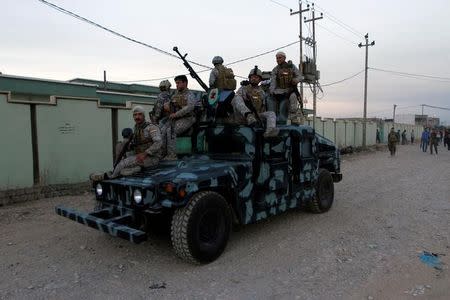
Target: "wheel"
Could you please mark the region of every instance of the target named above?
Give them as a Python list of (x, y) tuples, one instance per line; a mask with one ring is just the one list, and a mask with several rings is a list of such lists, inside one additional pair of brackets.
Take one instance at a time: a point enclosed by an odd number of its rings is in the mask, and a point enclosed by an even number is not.
[(319, 169), (319, 174), (316, 186), (316, 194), (314, 198), (310, 202), (308, 207), (311, 212), (316, 213), (322, 213), (326, 212), (331, 208), (334, 198), (334, 184), (333, 179), (329, 171), (325, 169)]
[(232, 217), (229, 206), (224, 197), (215, 192), (209, 191), (203, 191), (194, 195), (186, 207), (176, 210), (173, 216), (171, 226), (171, 239), (174, 250), (177, 256), (187, 261), (198, 264), (211, 262), (221, 255), (225, 248), (230, 234)]

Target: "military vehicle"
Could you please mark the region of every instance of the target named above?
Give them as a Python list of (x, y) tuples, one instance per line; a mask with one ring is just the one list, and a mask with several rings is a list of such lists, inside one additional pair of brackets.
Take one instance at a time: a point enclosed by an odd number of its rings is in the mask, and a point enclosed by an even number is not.
[(109, 234), (137, 243), (143, 242), (148, 238), (149, 224), (159, 216), (169, 216), (171, 241), (176, 254), (183, 259), (195, 263), (208, 263), (219, 257), (224, 250), (228, 241), (232, 224), (251, 224), (291, 209), (305, 208), (314, 213), (324, 213), (331, 208), (334, 198), (334, 182), (341, 181), (339, 150), (331, 141), (315, 133), (311, 127), (300, 125), (289, 125), (279, 126), (280, 131), (278, 136), (267, 138), (263, 136), (263, 129), (242, 126), (222, 125), (200, 125), (194, 134), (191, 153), (180, 158), (176, 161), (163, 161), (156, 168), (146, 169), (131, 176), (93, 182), (93, 188), (99, 205), (94, 212), (85, 213), (61, 206), (56, 206), (56, 212), (60, 215)]

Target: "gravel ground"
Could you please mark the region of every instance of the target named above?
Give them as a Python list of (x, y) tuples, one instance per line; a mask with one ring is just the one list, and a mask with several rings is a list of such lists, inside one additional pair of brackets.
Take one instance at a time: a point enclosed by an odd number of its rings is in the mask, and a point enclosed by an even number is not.
[[(327, 214), (316, 215), (297, 211), (292, 211), (263, 222), (245, 227), (233, 233), (224, 254), (215, 262), (202, 266), (190, 265), (176, 258), (171, 250), (169, 237), (164, 236), (154, 237), (139, 246), (112, 237), (58, 216), (54, 213), (54, 205), (62, 203), (88, 211), (93, 207), (92, 195), (47, 199), (0, 208), (0, 299), (91, 299), (95, 298), (130, 299), (152, 298), (189, 299), (388, 299), (449, 299), (450, 233), (450, 152), (440, 147), (440, 154), (436, 156), (420, 152), (416, 146), (400, 146), (397, 157), (390, 157), (387, 152), (364, 153), (343, 158), (343, 181), (335, 185), (335, 204)], [(422, 263), (418, 258), (422, 251), (437, 253), (444, 264), (440, 271)]]

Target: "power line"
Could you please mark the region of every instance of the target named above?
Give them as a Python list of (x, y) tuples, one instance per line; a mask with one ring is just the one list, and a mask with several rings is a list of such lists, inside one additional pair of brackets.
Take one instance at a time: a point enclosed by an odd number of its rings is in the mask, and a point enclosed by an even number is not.
[(369, 67), (371, 68), (368, 68), (377, 71), (389, 73), (394, 74), (401, 76), (405, 76), (406, 77), (419, 79), (420, 77), (430, 79), (436, 79), (442, 82), (446, 82), (450, 81), (450, 78), (448, 77), (444, 77), (434, 76), (419, 74), (410, 73), (395, 71), (382, 69)]
[[(419, 107), (422, 105), (412, 105), (410, 106), (403, 107), (397, 106), (396, 109), (405, 109)], [(369, 113), (372, 114), (386, 112), (392, 112), (392, 109), (387, 109), (385, 110), (373, 111)]]
[[(44, 0), (37, 0), (40, 2), (56, 10), (66, 14), (75, 18), (82, 21), (99, 28), (119, 37), (141, 45), (152, 49), (158, 52), (177, 59), (181, 59), (179, 57), (169, 52), (156, 47), (146, 43), (142, 42), (110, 29), (79, 15), (49, 2)], [(210, 67), (193, 61), (187, 60), (192, 64), (209, 69), (213, 69)]]
[(450, 108), (441, 107), (435, 106), (424, 104), (421, 106), (430, 107), (428, 108), (433, 108), (437, 109), (446, 110), (450, 111)]
[[(364, 34), (347, 24), (342, 21), (330, 13), (320, 6), (316, 4), (314, 5), (319, 8), (323, 13), (324, 15), (328, 16), (328, 19), (335, 23), (344, 29), (350, 32), (360, 38), (360, 37), (364, 36)], [(306, 0), (307, 4), (309, 1), (311, 4), (311, 1)]]
[(273, 0), (269, 0), (269, 1), (274, 3), (280, 6), (285, 8), (289, 9), (291, 8), (279, 2)]
[[(224, 66), (228, 66), (242, 62), (263, 56), (277, 51), (299, 43), (299, 41), (295, 41), (277, 48), (266, 51), (253, 56), (248, 57), (234, 61), (231, 62), (227, 64)], [(165, 80), (172, 78), (176, 76), (168, 76), (166, 77), (157, 78), (151, 79), (144, 79), (134, 80), (120, 81), (125, 83), (132, 82), (147, 82)], [(211, 70), (209, 69), (206, 69), (198, 71), (195, 73), (201, 73)], [(241, 79), (246, 79), (246, 77), (236, 75), (236, 77), (243, 78)], [(184, 75), (189, 75), (189, 73), (188, 73)]]
[(320, 85), (323, 87), (334, 85), (340, 83), (341, 83), (348, 80), (353, 78), (364, 72), (364, 70), (362, 70), (358, 72), (357, 73), (350, 76), (341, 80), (334, 82), (326, 84)]
[(295, 41), (280, 47), (267, 51), (264, 52), (253, 56), (248, 57), (231, 62), (225, 65), (227, 66), (239, 63), (245, 61), (253, 59), (258, 57), (263, 56), (288, 47), (296, 44), (300, 42), (299, 41)]
[(331, 30), (321, 25), (317, 24), (318, 26), (332, 34), (341, 39), (351, 44), (352, 46), (357, 45), (357, 43), (340, 35), (339, 35)]

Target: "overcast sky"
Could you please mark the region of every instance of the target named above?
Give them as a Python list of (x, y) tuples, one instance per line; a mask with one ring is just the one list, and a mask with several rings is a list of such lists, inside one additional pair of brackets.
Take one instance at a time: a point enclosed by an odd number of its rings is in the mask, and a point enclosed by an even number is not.
[[(109, 0), (49, 0), (55, 4), (140, 41), (170, 52), (175, 45), (192, 60), (205, 65), (211, 65), (212, 56), (221, 55), (226, 63), (267, 51), (298, 40), (299, 16), (289, 16), (289, 10), (282, 5), (298, 10), (298, 0), (277, 0), (281, 5), (268, 0), (187, 1)], [(377, 45), (369, 48), (369, 67), (402, 72), (450, 78), (450, 4), (449, 0), (415, 1), (321, 0), (316, 2), (316, 13), (325, 12), (323, 20), (317, 21), (316, 34), (318, 49), (317, 65), (321, 72), (321, 85), (344, 79), (364, 69), (364, 49), (356, 46), (365, 39), (338, 25), (340, 20), (361, 34), (369, 33), (370, 42), (375, 39)], [(109, 81), (125, 81), (160, 78), (187, 72), (180, 61), (145, 47), (117, 37), (107, 32), (57, 11), (36, 0), (2, 0), (0, 70), (6, 74), (63, 80), (79, 77), (102, 80), (105, 69)], [(368, 94), (368, 116), (391, 117), (393, 104), (398, 104), (397, 114), (421, 113), (420, 103), (449, 107), (450, 81), (412, 78), (369, 69)], [(340, 84), (324, 87), (324, 94), (318, 102), (318, 115), (326, 117), (362, 117), (364, 77), (364, 73)], [(269, 71), (275, 66), (275, 53), (233, 65), (234, 73), (245, 77), (254, 65)], [(425, 107), (425, 114), (435, 115), (450, 124), (450, 112)], [(297, 44), (284, 49), (290, 59), (298, 65), (300, 49)], [(311, 92), (305, 94), (309, 102), (306, 107), (312, 107)], [(192, 88), (200, 88), (193, 80), (189, 81)], [(201, 73), (201, 77), (207, 82), (208, 73)], [(308, 27), (304, 25), (304, 35), (309, 35)], [(159, 81), (143, 83), (157, 85)]]

